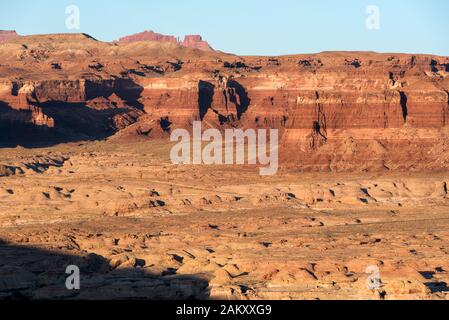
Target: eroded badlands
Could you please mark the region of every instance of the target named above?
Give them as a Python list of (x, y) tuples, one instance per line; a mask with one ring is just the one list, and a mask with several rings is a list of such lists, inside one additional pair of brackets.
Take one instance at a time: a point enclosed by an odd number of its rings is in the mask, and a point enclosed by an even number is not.
[[(164, 142), (152, 142), (115, 145), (106, 141), (33, 150), (9, 149), (1, 150), (2, 161), (15, 170), (4, 169), (10, 175), (0, 179), (0, 225), (3, 244), (0, 248), (0, 296), (4, 298), (74, 298), (79, 299), (118, 298), (307, 299), (446, 299), (449, 276), (449, 222), (446, 174), (395, 174), (387, 173), (343, 174), (303, 173), (293, 170), (285, 170), (273, 177), (260, 177), (256, 168), (241, 166), (173, 166), (168, 159), (169, 146)], [(82, 271), (81, 291), (65, 290), (65, 267), (71, 264), (79, 265)], [(377, 290), (368, 290), (366, 269), (370, 266), (379, 266), (383, 286)]]

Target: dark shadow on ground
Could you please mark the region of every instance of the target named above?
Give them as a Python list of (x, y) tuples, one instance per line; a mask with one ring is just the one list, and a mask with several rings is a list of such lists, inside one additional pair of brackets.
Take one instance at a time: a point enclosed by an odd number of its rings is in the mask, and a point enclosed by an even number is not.
[(237, 118), (240, 120), (242, 116), (248, 109), (251, 103), (251, 99), (249, 98), (247, 90), (238, 82), (234, 80), (229, 80), (228, 83), (228, 93), (229, 91), (230, 102), (234, 103), (236, 107), (237, 114)]
[[(115, 300), (119, 299), (146, 300), (185, 300), (198, 299), (203, 300), (208, 298), (208, 281), (200, 276), (189, 276), (171, 275), (163, 276), (151, 274), (138, 265), (143, 265), (144, 261), (136, 261), (136, 266), (113, 270), (108, 260), (97, 254), (87, 254), (83, 256), (72, 255), (62, 252), (49, 251), (42, 249), (8, 244), (0, 239), (0, 300)], [(66, 274), (66, 268), (71, 265), (78, 266), (80, 271), (80, 290), (67, 290), (66, 285), (66, 279), (72, 274)]]
[(424, 271), (419, 273), (425, 278), (425, 279), (430, 281), (425, 283), (426, 286), (432, 293), (449, 292), (449, 288), (447, 283), (445, 282), (439, 281), (434, 278), (434, 277), (439, 270), (435, 271)]

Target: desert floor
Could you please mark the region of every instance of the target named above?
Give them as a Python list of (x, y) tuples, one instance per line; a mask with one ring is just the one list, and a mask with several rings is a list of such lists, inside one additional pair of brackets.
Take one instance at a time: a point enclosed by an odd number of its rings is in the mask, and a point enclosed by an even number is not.
[[(0, 298), (35, 299), (49, 298), (86, 299), (122, 298), (147, 299), (444, 299), (449, 297), (449, 199), (447, 193), (448, 173), (303, 173), (298, 170), (282, 170), (274, 177), (260, 177), (256, 168), (244, 166), (174, 166), (168, 159), (170, 145), (165, 142), (139, 142), (124, 144), (103, 141), (67, 144), (44, 149), (1, 149), (0, 154), (1, 173), (0, 182)], [(66, 290), (66, 265), (78, 265), (81, 270), (81, 290)], [(383, 285), (371, 291), (367, 284), (376, 266)]]

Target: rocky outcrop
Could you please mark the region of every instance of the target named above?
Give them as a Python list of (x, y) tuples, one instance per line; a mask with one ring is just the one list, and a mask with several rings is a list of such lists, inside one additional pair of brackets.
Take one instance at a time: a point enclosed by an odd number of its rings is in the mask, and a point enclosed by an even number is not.
[(190, 48), (199, 49), (205, 51), (213, 51), (212, 47), (205, 41), (204, 41), (200, 35), (186, 35), (184, 39), (180, 44), (183, 46)]
[(262, 126), (292, 130), (310, 130), (324, 136), (326, 131), (348, 129), (383, 129), (408, 127), (419, 128), (440, 128), (447, 125), (448, 117), (447, 93), (440, 86), (446, 86), (446, 71), (441, 72), (442, 78), (437, 74), (430, 74), (430, 67), (423, 56), (421, 66), (411, 69), (407, 67), (407, 57), (403, 57), (403, 64), (390, 67), (404, 70), (404, 74), (398, 83), (393, 84), (384, 68), (388, 68), (388, 57), (381, 55), (373, 55), (378, 59), (369, 67), (357, 69), (331, 56), (327, 60), (327, 65), (316, 71), (296, 66), (294, 62), (283, 58), (284, 67), (277, 70), (271, 68), (263, 68), (256, 71), (238, 70), (230, 72), (224, 68), (213, 73), (193, 76), (164, 77), (140, 79), (143, 87), (142, 97), (146, 110), (150, 111), (155, 105), (159, 107), (180, 105), (177, 110), (171, 109), (172, 115), (189, 106), (192, 118), (196, 113), (201, 118), (207, 117), (217, 122), (222, 116), (240, 120), (238, 124), (250, 127)]
[(2, 30), (0, 30), (0, 43), (8, 42), (9, 41), (18, 38), (19, 36), (16, 31)]
[[(192, 129), (192, 121), (201, 120), (204, 128), (258, 128), (279, 129), (282, 163), (300, 167), (304, 170), (386, 170), (427, 167), (432, 169), (449, 167), (449, 158), (445, 155), (449, 121), (449, 58), (428, 55), (380, 54), (365, 52), (326, 52), (318, 54), (275, 57), (239, 57), (222, 53), (193, 50), (179, 46), (140, 42), (102, 43), (87, 37), (60, 35), (56, 41), (53, 36), (23, 37), (23, 44), (12, 44), (0, 49), (0, 56), (4, 59), (0, 68), (3, 77), (0, 81), (1, 120), (14, 119), (36, 127), (67, 128), (71, 130), (57, 131), (59, 135), (79, 140), (81, 132), (86, 137), (101, 138), (117, 132), (116, 138), (129, 139), (137, 137), (167, 138), (172, 130), (178, 128)], [(200, 37), (191, 37), (189, 41), (195, 42)]]
[[(185, 63), (181, 72), (176, 76), (140, 79), (143, 90), (141, 100), (147, 114), (140, 124), (154, 123), (152, 130), (152, 137), (168, 136), (158, 125), (161, 116), (169, 118), (172, 130), (180, 127), (190, 129), (192, 120), (202, 120), (205, 126), (221, 128), (272, 128), (280, 130), (282, 161), (306, 170), (315, 169), (329, 171), (352, 170), (389, 170), (447, 166), (448, 162), (442, 160), (446, 147), (435, 145), (447, 131), (449, 112), (447, 88), (449, 83), (445, 66), (449, 58), (439, 57), (403, 55), (394, 56), (366, 53), (324, 53), (309, 57), (279, 57), (276, 64), (271, 63), (273, 58), (247, 58), (243, 61), (224, 61), (212, 63), (201, 73), (195, 73), (190, 65)], [(432, 60), (437, 61), (438, 68), (432, 70)], [(208, 73), (207, 69), (213, 68), (214, 72)]]
[(198, 49), (204, 51), (214, 51), (210, 45), (205, 41), (204, 41), (200, 35), (186, 35), (183, 41), (181, 41), (177, 38), (173, 36), (159, 34), (152, 31), (146, 31), (139, 33), (121, 38), (120, 38), (118, 42), (127, 43), (131, 42), (148, 41), (166, 42), (171, 43), (177, 44), (187, 48)]
[(119, 39), (119, 42), (126, 42), (147, 41), (155, 41), (164, 42), (177, 43), (178, 41), (176, 37), (172, 36), (164, 35), (157, 33), (153, 31), (145, 31), (143, 32), (123, 37)]

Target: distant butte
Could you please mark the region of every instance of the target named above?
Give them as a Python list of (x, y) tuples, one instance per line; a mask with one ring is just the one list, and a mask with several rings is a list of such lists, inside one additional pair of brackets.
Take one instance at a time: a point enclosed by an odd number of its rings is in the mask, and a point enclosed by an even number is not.
[(0, 30), (0, 43), (8, 42), (9, 41), (18, 38), (19, 36), (16, 31), (12, 30)]
[(164, 35), (157, 33), (153, 31), (145, 31), (139, 33), (123, 37), (119, 39), (119, 42), (127, 42), (148, 41), (158, 41), (163, 42), (178, 43), (178, 41), (176, 37), (172, 36)]
[(200, 35), (185, 35), (183, 42), (174, 36), (160, 34), (153, 31), (145, 31), (139, 33), (123, 37), (118, 40), (120, 42), (127, 42), (150, 41), (154, 41), (174, 43), (185, 47), (197, 49), (204, 51), (214, 51), (214, 49), (207, 43), (209, 42), (204, 41)]
[(209, 42), (204, 41), (200, 35), (186, 35), (183, 42), (179, 43), (182, 45), (186, 47), (199, 49), (205, 51), (214, 51), (212, 47), (207, 43)]

